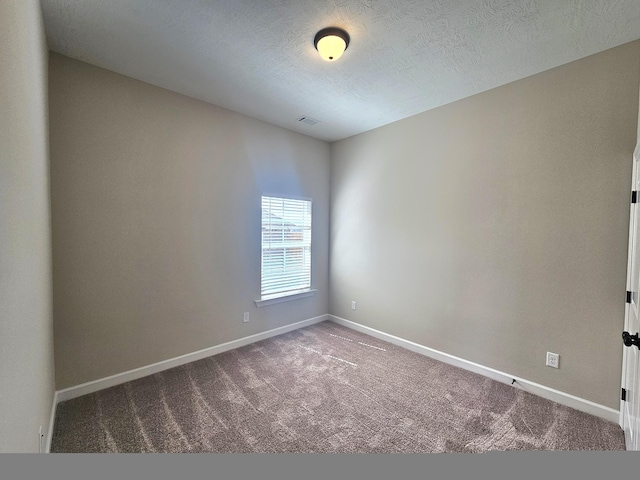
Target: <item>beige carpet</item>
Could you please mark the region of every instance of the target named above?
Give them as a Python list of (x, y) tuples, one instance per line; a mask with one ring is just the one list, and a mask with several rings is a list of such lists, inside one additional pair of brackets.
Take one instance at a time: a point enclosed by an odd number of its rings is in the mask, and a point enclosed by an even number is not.
[(329, 322), (318, 324), (170, 370), (58, 404), (51, 452), (386, 452), (484, 452), (492, 450), (624, 450), (624, 437), (619, 425), (580, 412), (483, 377), (431, 359)]

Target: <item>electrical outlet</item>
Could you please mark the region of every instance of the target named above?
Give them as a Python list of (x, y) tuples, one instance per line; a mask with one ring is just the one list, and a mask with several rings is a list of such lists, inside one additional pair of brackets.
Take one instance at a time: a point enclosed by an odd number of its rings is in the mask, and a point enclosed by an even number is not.
[(357, 307), (356, 301), (352, 301), (351, 304), (351, 308), (352, 310), (356, 310), (356, 305)]
[(249, 312), (244, 312), (243, 317), (243, 323), (245, 323), (249, 322), (250, 318), (250, 316)]
[(559, 354), (554, 353), (550, 352), (547, 352), (546, 357), (546, 366), (549, 366), (555, 368), (559, 368)]
[(39, 426), (39, 453), (43, 453), (44, 451), (44, 434), (43, 427), (41, 426)]

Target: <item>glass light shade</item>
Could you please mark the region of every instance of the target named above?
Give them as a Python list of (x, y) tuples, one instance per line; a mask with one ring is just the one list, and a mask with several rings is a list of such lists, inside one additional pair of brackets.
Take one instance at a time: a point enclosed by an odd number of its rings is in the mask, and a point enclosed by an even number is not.
[(344, 39), (336, 35), (328, 35), (318, 40), (316, 47), (322, 58), (327, 61), (334, 61), (341, 57), (347, 46)]

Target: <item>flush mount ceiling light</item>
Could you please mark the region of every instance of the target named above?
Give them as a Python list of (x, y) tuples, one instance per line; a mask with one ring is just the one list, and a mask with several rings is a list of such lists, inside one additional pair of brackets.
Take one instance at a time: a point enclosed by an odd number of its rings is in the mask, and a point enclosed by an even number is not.
[(329, 27), (321, 30), (317, 33), (314, 39), (314, 45), (324, 60), (329, 61), (334, 61), (341, 57), (343, 53), (349, 45), (350, 38), (347, 32), (337, 27)]

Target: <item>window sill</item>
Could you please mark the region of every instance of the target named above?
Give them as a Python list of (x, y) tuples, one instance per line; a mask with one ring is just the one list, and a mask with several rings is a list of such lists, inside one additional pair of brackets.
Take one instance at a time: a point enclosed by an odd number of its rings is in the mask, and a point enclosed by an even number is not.
[(274, 304), (295, 300), (306, 297), (313, 296), (318, 289), (307, 289), (305, 290), (297, 291), (280, 295), (268, 296), (262, 299), (253, 301), (255, 302), (256, 307), (262, 307)]

